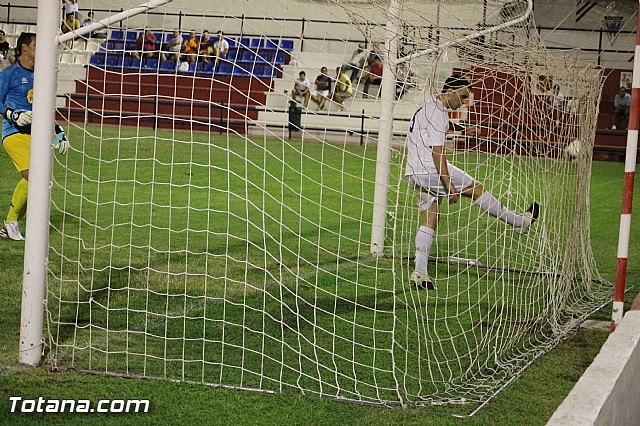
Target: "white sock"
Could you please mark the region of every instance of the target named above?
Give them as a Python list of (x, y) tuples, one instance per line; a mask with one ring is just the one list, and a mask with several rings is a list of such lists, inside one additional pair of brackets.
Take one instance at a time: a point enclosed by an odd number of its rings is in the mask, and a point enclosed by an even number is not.
[(490, 215), (503, 221), (516, 228), (521, 228), (524, 224), (524, 218), (520, 215), (513, 212), (505, 207), (489, 192), (485, 191), (475, 202), (479, 207)]
[(425, 226), (420, 226), (416, 234), (415, 270), (423, 274), (427, 275), (427, 261), (430, 250), (435, 234), (435, 230)]

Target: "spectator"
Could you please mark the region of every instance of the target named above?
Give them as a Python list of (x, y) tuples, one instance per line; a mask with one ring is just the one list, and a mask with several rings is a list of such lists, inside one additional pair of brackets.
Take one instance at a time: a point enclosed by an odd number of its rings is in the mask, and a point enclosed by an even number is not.
[(94, 13), (93, 11), (89, 11), (87, 15), (87, 18), (82, 21), (81, 26), (87, 26), (94, 22)]
[(15, 63), (18, 59), (19, 55), (18, 54), (18, 50), (19, 49), (15, 48), (10, 50), (12, 50), (12, 52), (9, 52), (9, 58), (8, 56), (9, 62), (11, 64)]
[(72, 13), (77, 20), (79, 16), (79, 9), (78, 0), (63, 0), (64, 6), (64, 12), (65, 16)]
[[(78, 30), (80, 27), (80, 20), (76, 19), (74, 13), (67, 13), (65, 21), (62, 24), (61, 29), (63, 34), (66, 33)], [(70, 49), (73, 47), (73, 39), (66, 42), (65, 46)]]
[(314, 83), (316, 88), (315, 91), (315, 96), (312, 96), (312, 99), (317, 103), (320, 110), (324, 109), (325, 103), (329, 98), (331, 91), (331, 84), (332, 78), (326, 73), (328, 72), (327, 67), (321, 67), (321, 74), (317, 76)]
[(66, 16), (65, 21), (63, 22), (61, 27), (62, 33), (66, 33), (78, 30), (81, 26), (80, 21), (76, 19), (73, 13), (67, 13)]
[(151, 30), (148, 27), (144, 29), (144, 32), (139, 35), (136, 41), (136, 50), (132, 54), (132, 56), (138, 58), (142, 55), (146, 58), (149, 59), (153, 58), (154, 54), (157, 49), (157, 39)]
[(365, 49), (363, 43), (359, 43), (357, 49), (354, 51), (350, 60), (348, 63), (343, 65), (343, 71), (351, 70), (351, 75), (350, 77), (351, 81), (355, 81), (364, 67), (369, 54)]
[(307, 78), (306, 80), (306, 75), (305, 71), (300, 71), (299, 78), (295, 80), (292, 92), (292, 98), (295, 102), (298, 95), (304, 97), (304, 107), (307, 108), (311, 95), (311, 84)]
[(380, 85), (382, 82), (382, 75), (384, 66), (379, 56), (375, 55), (371, 64), (368, 69), (363, 70), (362, 77), (365, 83), (364, 88), (363, 98), (367, 98), (368, 94), (369, 86), (372, 84)]
[[(82, 21), (81, 25), (82, 27), (91, 25), (92, 23), (96, 22), (94, 19), (94, 13), (93, 11), (89, 11), (87, 15), (87, 18)], [(108, 37), (104, 29), (100, 29), (102, 30), (95, 31), (90, 33), (89, 37), (92, 38), (104, 38)]]
[(626, 87), (620, 87), (618, 94), (614, 98), (614, 124), (612, 127), (613, 130), (617, 129), (617, 124), (622, 124), (626, 130), (628, 126), (628, 122), (630, 109), (631, 105), (631, 95), (626, 92)]
[(335, 89), (333, 99), (336, 103), (340, 104), (341, 110), (343, 107), (343, 101), (353, 95), (353, 91), (352, 82), (347, 74), (343, 71), (341, 67), (336, 67), (336, 76)]
[[(180, 59), (181, 46), (183, 41), (179, 31), (175, 30), (173, 33), (172, 37), (169, 41), (166, 46), (166, 50), (170, 56), (169, 58), (175, 62), (178, 62)], [(162, 61), (167, 59), (167, 55), (162, 52), (161, 57)]]
[(185, 39), (182, 45), (182, 52), (185, 56), (188, 62), (193, 62), (197, 59), (198, 47), (199, 43), (194, 30), (191, 30), (189, 38)]
[(10, 47), (9, 43), (6, 40), (5, 36), (5, 32), (2, 30), (0, 30), (0, 55), (2, 56), (1, 60), (2, 59), (8, 58)]
[(210, 62), (211, 57), (214, 55), (214, 45), (213, 41), (210, 37), (210, 34), (208, 30), (204, 30), (198, 46), (198, 51), (199, 55), (203, 57), (203, 62)]
[(373, 42), (372, 44), (372, 48), (369, 52), (367, 58), (367, 63), (369, 66), (373, 64), (374, 60), (377, 57), (382, 63), (384, 60), (384, 53), (385, 52), (380, 49), (380, 43), (378, 42)]
[(396, 86), (396, 99), (400, 99), (409, 89), (416, 86), (415, 81), (415, 74), (406, 66), (406, 62), (402, 62), (397, 65)]
[(229, 45), (228, 41), (224, 38), (224, 34), (222, 30), (219, 30), (217, 34), (217, 39), (214, 44), (215, 65), (217, 65), (220, 59), (225, 60), (227, 57), (229, 50)]

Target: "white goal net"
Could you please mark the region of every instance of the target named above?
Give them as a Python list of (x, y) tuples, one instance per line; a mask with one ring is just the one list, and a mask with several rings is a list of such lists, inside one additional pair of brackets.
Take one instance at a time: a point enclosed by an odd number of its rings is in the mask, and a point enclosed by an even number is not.
[[(296, 392), (364, 403), (429, 407), (453, 414), (473, 414), (531, 363), (571, 333), (581, 321), (611, 298), (611, 286), (599, 276), (591, 251), (589, 229), (589, 172), (602, 75), (572, 51), (551, 54), (540, 42), (532, 16), (498, 30), (499, 25), (526, 16), (527, 2), (469, 1), (400, 2), (399, 16), (387, 16), (388, 1), (247, 1), (177, 2), (129, 19), (65, 47), (60, 53), (58, 122), (66, 127), (73, 150), (65, 157), (55, 157), (46, 309), (48, 360), (57, 367), (139, 377), (150, 377), (277, 392)], [(428, 262), (435, 291), (412, 286), (416, 229), (421, 224), (415, 195), (404, 176), (406, 136), (415, 110), (427, 97), (441, 92), (444, 80), (454, 73), (472, 82), (472, 100), (451, 119), (477, 133), (450, 131), (446, 152), (451, 162), (471, 174), (508, 208), (521, 213), (535, 200), (541, 205), (540, 218), (525, 235), (483, 212), (470, 200), (441, 205), (440, 221)], [(384, 257), (370, 255), (380, 108), (393, 108)], [(388, 61), (386, 20), (396, 19), (399, 66), (394, 74), (394, 101), (382, 100), (373, 57)], [(82, 7), (95, 9), (97, 21), (136, 2), (85, 0)], [(293, 100), (294, 80), (305, 70), (312, 91)], [(229, 47), (216, 43), (220, 29)]]

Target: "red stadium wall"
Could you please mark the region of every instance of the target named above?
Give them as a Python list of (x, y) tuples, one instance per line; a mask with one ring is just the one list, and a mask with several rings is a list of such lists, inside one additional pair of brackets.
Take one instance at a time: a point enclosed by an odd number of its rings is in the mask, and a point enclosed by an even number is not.
[(265, 78), (221, 76), (217, 77), (191, 75), (129, 72), (107, 70), (89, 66), (86, 80), (76, 82), (76, 92), (67, 96), (66, 108), (60, 108), (58, 114), (71, 121), (117, 125), (183, 129), (205, 131), (226, 132), (227, 128), (240, 133), (245, 132), (248, 121), (258, 119), (258, 109), (264, 106), (267, 94), (272, 88), (272, 79)]

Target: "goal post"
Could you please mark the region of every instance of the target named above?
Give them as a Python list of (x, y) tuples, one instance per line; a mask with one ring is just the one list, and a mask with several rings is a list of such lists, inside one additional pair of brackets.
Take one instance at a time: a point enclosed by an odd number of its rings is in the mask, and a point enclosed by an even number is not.
[(45, 290), (47, 279), (47, 264), (49, 245), (49, 231), (53, 142), (53, 131), (56, 111), (55, 104), (58, 72), (58, 45), (74, 38), (81, 37), (99, 29), (167, 3), (173, 0), (155, 0), (64, 35), (59, 35), (61, 25), (60, 4), (58, 0), (44, 0), (38, 2), (37, 17), (37, 50), (34, 74), (39, 77), (34, 79), (34, 90), (33, 109), (32, 142), (30, 152), (30, 166), (26, 224), (28, 229), (25, 239), (25, 246), (20, 338), (18, 359), (20, 363), (34, 366), (40, 362), (43, 350), (43, 333), (45, 302)]
[[(424, 407), (447, 414), (472, 415), (538, 358), (563, 340), (594, 310), (610, 302), (611, 286), (598, 272), (590, 245), (588, 199), (591, 158), (602, 77), (601, 71), (578, 60), (578, 51), (550, 53), (537, 35), (532, 17), (509, 27), (502, 24), (523, 16), (530, 2), (514, 2), (501, 14), (503, 2), (404, 1), (312, 1), (317, 19), (303, 21), (287, 0), (245, 0), (234, 2), (234, 11), (211, 13), (204, 4), (193, 4), (187, 15), (174, 3), (109, 27), (108, 39), (88, 43), (94, 51), (75, 50), (60, 68), (61, 81), (74, 81), (57, 113), (65, 120), (73, 150), (65, 157), (54, 156), (47, 269), (45, 354), (50, 366), (115, 375), (156, 378), (268, 392), (297, 393), (382, 406)], [(438, 92), (451, 74), (463, 74), (472, 82), (473, 102), (450, 115), (452, 122), (473, 123), (479, 130), (475, 139), (452, 132), (446, 135), (447, 158), (482, 183), (507, 208), (521, 215), (534, 200), (542, 206), (541, 216), (525, 235), (466, 198), (443, 209), (427, 267), (436, 289), (420, 289), (411, 283), (420, 202), (404, 175), (406, 156), (404, 141), (417, 107)], [(386, 56), (381, 79), (364, 78), (370, 49)], [(159, 46), (140, 55), (134, 42), (146, 28), (156, 35)], [(207, 34), (230, 45), (226, 55), (215, 58)], [(205, 48), (176, 57), (175, 39)], [(89, 64), (77, 64), (89, 52)]]
[(625, 158), (621, 212), (617, 252), (616, 275), (612, 312), (611, 330), (614, 331), (617, 325), (621, 321), (623, 316), (629, 243), (631, 230), (631, 218), (636, 164), (638, 153), (638, 134), (640, 127), (640, 5), (637, 13), (636, 44), (635, 48), (632, 85), (632, 103), (630, 111)]

